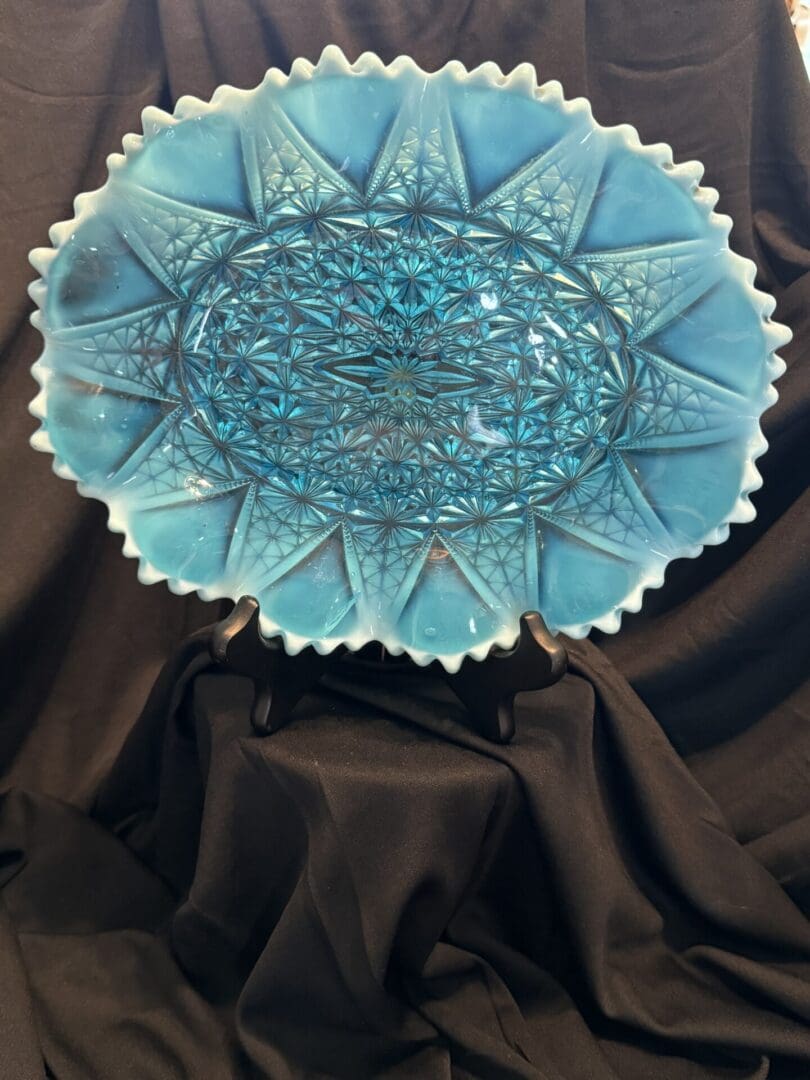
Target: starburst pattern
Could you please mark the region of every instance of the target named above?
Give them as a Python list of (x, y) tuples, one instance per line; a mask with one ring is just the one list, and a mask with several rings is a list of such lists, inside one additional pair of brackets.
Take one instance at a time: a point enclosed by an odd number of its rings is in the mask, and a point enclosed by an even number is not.
[[(716, 539), (753, 483), (746, 471), (758, 444), (757, 417), (770, 399), (773, 337), (726, 245), (721, 219), (698, 215), (686, 184), (561, 100), (543, 104), (543, 92), (488, 87), (486, 93), (536, 108), (537, 145), (484, 181), (475, 169), (486, 144), (469, 121), (457, 74), (425, 78), (414, 65), (400, 68), (393, 100), (374, 64), (353, 73), (331, 52), (304, 82), (325, 114), (295, 106), (296, 85), (262, 84), (249, 111), (228, 98), (161, 125), (112, 174), (89, 218), (47, 260), (46, 351), (38, 366), (49, 443), (89, 493), (103, 497), (150, 573), (211, 595), (255, 593), (268, 631), (281, 630), (291, 646), (377, 639), (426, 661), (437, 655), (450, 665), (513, 638), (521, 611), (539, 607), (553, 627), (583, 634), (591, 623), (615, 629), (621, 608), (637, 605), (641, 587), (660, 582), (666, 561)], [(712, 319), (712, 296), (731, 282), (762, 335), (742, 381), (703, 356), (692, 366), (666, 334), (674, 324)], [(365, 138), (366, 154), (340, 161), (325, 125), (341, 106), (334, 65), (346, 84), (362, 75), (387, 122)], [(626, 242), (607, 176), (629, 158), (645, 164), (661, 211), (674, 217), (667, 237), (652, 223), (649, 243), (630, 226)], [(231, 186), (218, 204), (190, 178), (199, 129), (231, 156)], [(88, 270), (88, 252), (110, 252), (103, 274)], [(173, 158), (168, 136), (175, 139), (179, 182), (161, 181)], [(555, 138), (539, 138), (555, 116)]]

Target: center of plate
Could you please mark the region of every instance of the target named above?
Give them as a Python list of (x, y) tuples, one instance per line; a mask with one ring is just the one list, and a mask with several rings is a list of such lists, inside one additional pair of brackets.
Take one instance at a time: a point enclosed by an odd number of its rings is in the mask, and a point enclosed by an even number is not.
[(602, 461), (623, 422), (633, 373), (620, 321), (574, 273), (540, 245), (480, 243), (470, 227), (414, 230), (367, 212), (327, 226), (322, 221), (245, 237), (227, 256), (204, 269), (184, 313), (181, 334), (181, 384), (193, 417), (229, 456), (234, 472), (297, 491), (323, 512), (360, 520), (379, 514), (381, 503), (392, 498), (414, 523), (452, 525), (466, 516), (459, 508), (474, 497), (501, 511), (529, 502), (543, 503)]

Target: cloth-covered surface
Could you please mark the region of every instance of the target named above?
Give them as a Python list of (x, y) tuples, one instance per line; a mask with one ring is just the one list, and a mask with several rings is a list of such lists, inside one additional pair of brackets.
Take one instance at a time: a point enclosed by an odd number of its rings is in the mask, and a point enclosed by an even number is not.
[[(783, 0), (715, 0), (669, 5), (572, 0), (427, 3), (241, 0), (87, 0), (66, 5), (7, 0), (0, 10), (1, 392), (0, 576), (0, 1078), (78, 1080), (263, 1077), (532, 1078), (539, 1080), (744, 1080), (810, 1077), (810, 593), (807, 423), (810, 387), (810, 92)], [(570, 672), (557, 687), (519, 698), (516, 741), (501, 748), (467, 731), (457, 701), (431, 674), (348, 659), (300, 706), (290, 726), (265, 740), (251, 734), (249, 682), (185, 664), (180, 641), (221, 609), (139, 584), (98, 504), (81, 500), (26, 443), (35, 423), (24, 410), (35, 389), (27, 371), (41, 344), (28, 322), (26, 250), (44, 242), (49, 223), (69, 216), (72, 196), (103, 181), (105, 159), (149, 103), (169, 106), (183, 92), (206, 96), (222, 81), (245, 86), (334, 40), (352, 57), (371, 48), (387, 60), (407, 51), (429, 70), (456, 56), (467, 64), (534, 62), (542, 79), (559, 78), (568, 96), (587, 95), (602, 123), (632, 122), (645, 142), (669, 141), (678, 160), (699, 158), (734, 222), (732, 246), (759, 264), (759, 285), (776, 295), (779, 318), (794, 329), (778, 403), (763, 420), (771, 448), (760, 464), (766, 486), (754, 498), (759, 517), (695, 561), (679, 563), (616, 637), (572, 644)], [(175, 651), (175, 664), (149, 696), (161, 663)]]

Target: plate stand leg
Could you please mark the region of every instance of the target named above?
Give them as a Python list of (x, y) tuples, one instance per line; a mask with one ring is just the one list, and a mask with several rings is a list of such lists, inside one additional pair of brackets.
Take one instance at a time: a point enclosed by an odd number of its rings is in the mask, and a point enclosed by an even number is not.
[(446, 681), (469, 713), (469, 727), (492, 742), (505, 743), (511, 741), (515, 734), (514, 699), (519, 692), (546, 688), (559, 680), (565, 672), (567, 665), (567, 653), (561, 641), (550, 634), (539, 612), (528, 612), (521, 617), (519, 639), (509, 651), (495, 647), (482, 662), (466, 657), (457, 673), (443, 671)]
[(284, 726), (296, 704), (320, 679), (345, 651), (343, 646), (327, 655), (321, 655), (309, 646), (294, 656), (286, 654), (281, 638), (263, 638), (259, 626), (259, 605), (253, 597), (242, 597), (228, 616), (211, 629), (211, 653), (214, 660), (234, 673), (252, 678), (255, 692), (251, 718), (254, 729), (258, 734), (270, 734)]

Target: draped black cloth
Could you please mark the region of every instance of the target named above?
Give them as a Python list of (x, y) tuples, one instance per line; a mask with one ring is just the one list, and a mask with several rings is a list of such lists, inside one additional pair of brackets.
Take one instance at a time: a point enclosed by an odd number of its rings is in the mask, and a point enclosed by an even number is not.
[[(8, 0), (0, 7), (1, 421), (0, 638), (0, 1077), (105, 1080), (337, 1077), (572, 1080), (749, 1080), (810, 1077), (810, 590), (807, 422), (810, 397), (810, 92), (782, 0), (707, 0), (664, 4), (574, 0), (360, 4), (350, 0), (91, 0), (46, 4)], [(72, 196), (103, 182), (105, 157), (138, 122), (141, 108), (189, 93), (206, 96), (222, 81), (245, 86), (334, 40), (348, 53), (411, 54), (428, 70), (455, 56), (468, 64), (534, 62), (541, 79), (560, 78), (568, 96), (587, 95), (602, 123), (632, 122), (645, 142), (670, 141), (678, 161), (699, 158), (734, 222), (732, 246), (758, 263), (760, 285), (778, 297), (778, 316), (795, 330), (777, 404), (763, 420), (769, 443), (754, 524), (734, 527), (729, 543), (671, 567), (666, 583), (614, 638), (572, 644), (570, 672), (557, 687), (519, 698), (517, 739), (508, 747), (488, 744), (463, 727), (461, 708), (441, 682), (415, 668), (387, 672), (349, 658), (303, 703), (289, 727), (264, 741), (250, 732), (248, 682), (184, 664), (184, 653), (146, 701), (156, 673), (187, 632), (218, 617), (218, 608), (139, 584), (98, 504), (81, 500), (26, 443), (35, 425), (24, 408), (36, 389), (27, 372), (41, 345), (28, 323), (26, 250), (44, 242), (49, 223), (69, 216)]]

